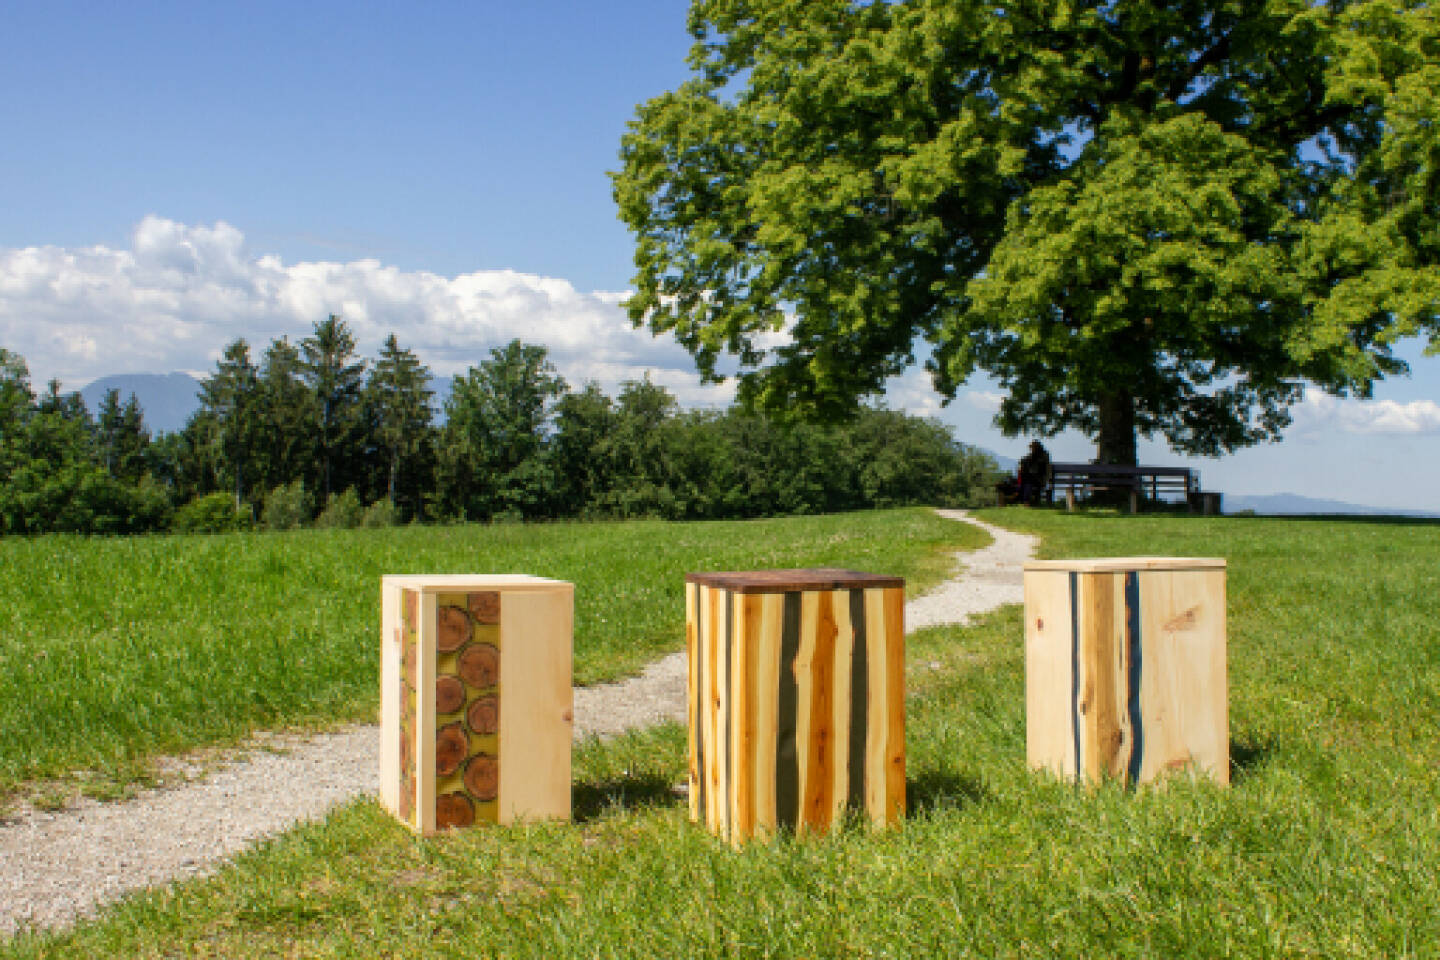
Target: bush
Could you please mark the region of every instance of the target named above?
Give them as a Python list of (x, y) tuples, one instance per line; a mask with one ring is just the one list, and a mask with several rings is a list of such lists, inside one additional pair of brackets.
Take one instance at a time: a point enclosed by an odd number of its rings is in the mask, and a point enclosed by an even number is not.
[(248, 529), (252, 524), (249, 506), (242, 504), (240, 509), (236, 508), (233, 494), (218, 492), (198, 497), (176, 510), (172, 527), (177, 531), (189, 533), (214, 533)]
[(168, 489), (148, 474), (144, 474), (130, 489), (127, 532), (135, 532), (166, 529), (171, 526), (174, 510)]
[(315, 526), (329, 528), (353, 528), (359, 526), (364, 516), (364, 510), (353, 488), (349, 488), (342, 493), (330, 495), (325, 507), (315, 521)]
[(373, 503), (365, 510), (361, 520), (361, 525), (365, 527), (387, 527), (397, 525), (399, 518), (395, 506), (387, 499), (382, 499)]
[(276, 486), (266, 498), (262, 516), (263, 525), (272, 530), (286, 530), (301, 526), (309, 519), (311, 512), (310, 499), (302, 481), (298, 479), (289, 484)]

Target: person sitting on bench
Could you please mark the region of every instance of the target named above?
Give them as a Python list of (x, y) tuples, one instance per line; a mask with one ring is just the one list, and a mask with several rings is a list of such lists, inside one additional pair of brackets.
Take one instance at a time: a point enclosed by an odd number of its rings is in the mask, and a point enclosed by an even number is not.
[(1035, 440), (1030, 443), (1030, 452), (1019, 462), (1019, 497), (1022, 503), (1037, 505), (1049, 481), (1051, 465), (1048, 453), (1039, 441)]

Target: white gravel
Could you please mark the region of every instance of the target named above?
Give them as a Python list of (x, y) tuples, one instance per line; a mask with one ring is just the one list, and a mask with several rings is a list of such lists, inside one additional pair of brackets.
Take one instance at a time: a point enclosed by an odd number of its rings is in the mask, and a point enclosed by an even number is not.
[(963, 569), (961, 574), (927, 594), (906, 604), (907, 631), (943, 624), (967, 624), (972, 617), (1008, 604), (1023, 603), (1023, 563), (1033, 557), (1038, 538), (1011, 532), (976, 520), (962, 510), (938, 510), (940, 516), (973, 524), (987, 531), (993, 538), (992, 545), (972, 553), (957, 552), (956, 556)]
[[(317, 736), (262, 735), (226, 765), (177, 787), (145, 791), (131, 800), (109, 803), (84, 800), (55, 813), (24, 806), (0, 825), (0, 938), (24, 928), (50, 929), (62, 927), (131, 891), (214, 871), (224, 860), (257, 840), (278, 834), (302, 821), (323, 818), (334, 806), (378, 790), (378, 728), (368, 725)], [(961, 511), (943, 510), (942, 516), (983, 526), (996, 542), (979, 552), (957, 554), (965, 574), (906, 604), (907, 629), (968, 621), (970, 617), (1008, 603), (1022, 602), (1021, 563), (1031, 555), (1035, 540), (978, 522)], [(575, 689), (575, 739), (684, 717), (687, 703), (684, 653), (664, 657), (630, 680)]]

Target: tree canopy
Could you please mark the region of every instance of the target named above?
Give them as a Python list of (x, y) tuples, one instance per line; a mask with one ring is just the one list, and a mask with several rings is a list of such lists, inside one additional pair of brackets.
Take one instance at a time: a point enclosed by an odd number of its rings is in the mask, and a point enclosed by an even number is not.
[(1305, 381), (1334, 392), (1367, 395), (1377, 380), (1406, 368), (1391, 350), (1397, 338), (1440, 330), (1440, 26), (1424, 0), (1263, 0), (1152, 2), (693, 0), (691, 81), (642, 105), (624, 138), (613, 190), (623, 219), (638, 237), (631, 319), (677, 337), (709, 379), (738, 374), (743, 401), (820, 417), (842, 415), (922, 357), (946, 398), (979, 369), (1008, 391), (996, 421), (1009, 435), (1077, 428), (1097, 439), (1101, 460), (1134, 463), (1136, 436), (1162, 435), (1178, 451), (1213, 455), (1280, 435)]

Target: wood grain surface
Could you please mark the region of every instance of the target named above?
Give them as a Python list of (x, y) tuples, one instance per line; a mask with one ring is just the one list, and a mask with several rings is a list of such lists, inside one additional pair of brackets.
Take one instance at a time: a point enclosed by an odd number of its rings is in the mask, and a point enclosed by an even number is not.
[[(687, 650), (690, 656), (689, 762), (691, 819), (737, 844), (787, 827), (800, 834), (828, 832), (853, 808), (878, 825), (897, 824), (905, 809), (903, 586), (826, 590), (740, 591), (691, 579), (687, 585)], [(786, 576), (765, 582), (793, 582)], [(873, 578), (888, 583), (899, 578)]]
[(1155, 782), (1175, 773), (1204, 776), (1226, 785), (1229, 773), (1224, 560), (1187, 558), (1168, 565), (1160, 558), (1142, 558), (1136, 569), (1115, 569), (1110, 561), (1077, 560), (1069, 571), (1053, 562), (1025, 567), (1027, 757), (1029, 765), (1088, 782), (1112, 779), (1134, 784)]

